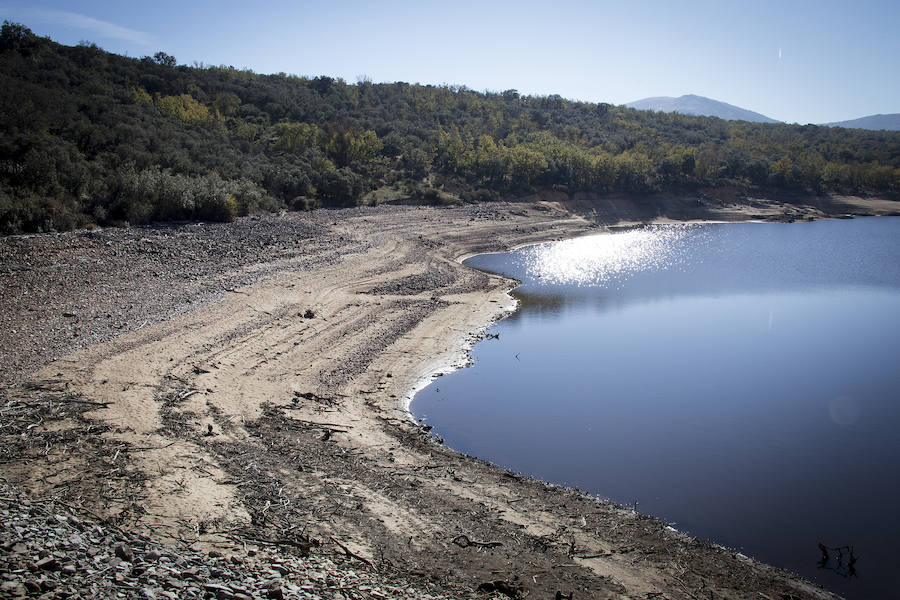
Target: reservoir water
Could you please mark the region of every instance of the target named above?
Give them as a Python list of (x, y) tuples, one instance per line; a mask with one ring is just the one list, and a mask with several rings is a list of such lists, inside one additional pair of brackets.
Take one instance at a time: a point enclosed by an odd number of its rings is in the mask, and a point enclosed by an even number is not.
[[(848, 598), (894, 597), (900, 587), (897, 552), (900, 529), (900, 217), (785, 224), (761, 223), (658, 226), (528, 247), (509, 253), (476, 256), (465, 264), (520, 279), (518, 312), (488, 330), (500, 337), (479, 342), (473, 350), (474, 366), (442, 376), (417, 394), (410, 407), (416, 418), (423, 418), (454, 449), (543, 480), (575, 487), (666, 520), (678, 529), (794, 571)], [(820, 545), (845, 548), (839, 561), (836, 549), (823, 564)]]

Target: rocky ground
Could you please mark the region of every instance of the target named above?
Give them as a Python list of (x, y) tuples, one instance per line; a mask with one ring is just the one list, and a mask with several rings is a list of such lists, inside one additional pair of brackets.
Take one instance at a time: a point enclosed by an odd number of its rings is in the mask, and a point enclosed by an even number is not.
[(215, 598), (219, 600), (347, 598), (419, 598), (423, 600), (448, 598), (439, 592), (407, 585), (395, 574), (389, 579), (346, 557), (315, 554), (302, 546), (277, 552), (251, 550), (227, 556), (214, 550), (203, 552), (199, 544), (181, 550), (155, 542), (148, 536), (127, 532), (107, 522), (76, 516), (84, 510), (55, 500), (39, 501), (4, 484), (0, 488), (0, 513), (4, 526), (0, 534), (0, 597), (36, 597), (82, 599), (126, 597), (148, 599)]
[[(309, 597), (386, 598), (473, 597), (524, 598), (826, 598), (830, 595), (788, 574), (669, 529), (663, 522), (577, 492), (530, 480), (444, 448), (404, 413), (403, 402), (418, 384), (466, 360), (466, 349), (491, 322), (511, 310), (510, 281), (464, 268), (455, 259), (473, 253), (508, 249), (518, 244), (590, 233), (623, 221), (616, 208), (591, 213), (591, 221), (570, 214), (556, 201), (449, 208), (387, 207), (248, 218), (228, 225), (199, 224), (0, 239), (0, 474), (3, 480), (3, 595), (62, 597)], [(722, 203), (700, 215), (710, 219), (786, 218), (783, 204), (758, 202), (750, 208)], [(624, 224), (660, 219), (659, 207), (638, 215), (631, 207)], [(820, 217), (821, 207), (791, 208), (790, 218)], [(865, 212), (864, 200), (840, 203)], [(892, 208), (881, 204), (868, 207), (873, 214)]]
[(145, 327), (213, 300), (227, 291), (281, 270), (301, 270), (337, 262), (347, 247), (329, 228), (330, 213), (323, 211), (301, 219), (272, 216), (246, 218), (232, 224), (195, 224), (70, 232), (59, 234), (15, 236), (0, 240), (0, 307), (0, 381), (11, 382), (72, 350), (101, 342), (123, 333)]

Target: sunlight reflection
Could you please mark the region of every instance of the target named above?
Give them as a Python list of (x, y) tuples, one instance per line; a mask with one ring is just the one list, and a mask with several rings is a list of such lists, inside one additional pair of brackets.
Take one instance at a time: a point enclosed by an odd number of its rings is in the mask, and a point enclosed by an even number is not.
[(612, 234), (604, 234), (538, 245), (526, 248), (522, 255), (522, 260), (530, 276), (550, 284), (611, 287), (619, 285), (630, 276), (639, 271), (667, 269), (684, 261), (686, 254), (684, 240), (691, 232), (695, 232), (700, 226), (679, 224), (675, 225), (653, 225), (645, 228)]

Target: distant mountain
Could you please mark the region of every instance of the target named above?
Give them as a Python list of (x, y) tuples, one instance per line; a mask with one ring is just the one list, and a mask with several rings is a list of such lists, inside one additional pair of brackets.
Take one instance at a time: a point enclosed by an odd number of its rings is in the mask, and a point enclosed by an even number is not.
[(673, 97), (652, 97), (625, 104), (626, 107), (642, 110), (650, 110), (660, 112), (676, 112), (681, 114), (701, 116), (710, 116), (730, 120), (738, 120), (765, 123), (776, 123), (780, 122), (758, 113), (719, 101), (697, 95), (689, 94), (677, 98)]
[(846, 121), (826, 123), (825, 126), (872, 130), (887, 130), (896, 131), (900, 130), (900, 113), (892, 114), (877, 114)]

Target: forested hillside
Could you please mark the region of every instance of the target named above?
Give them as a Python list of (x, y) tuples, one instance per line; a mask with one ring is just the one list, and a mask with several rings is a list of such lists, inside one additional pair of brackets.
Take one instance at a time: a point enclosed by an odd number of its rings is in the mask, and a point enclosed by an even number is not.
[(264, 75), (225, 66), (183, 66), (164, 52), (138, 59), (110, 54), (89, 43), (70, 48), (35, 35), (23, 25), (4, 22), (0, 42), (0, 232), (42, 231), (80, 226), (191, 219), (229, 220), (239, 215), (282, 208), (297, 209), (393, 201), (468, 202), (517, 197), (542, 189), (615, 193), (691, 192), (709, 186), (730, 186), (756, 193), (820, 194), (826, 191), (889, 195), (900, 193), (900, 133), (736, 122), (566, 100), (558, 96), (522, 96), (514, 90), (486, 94), (457, 86), (428, 86), (404, 83), (378, 84), (282, 74)]

